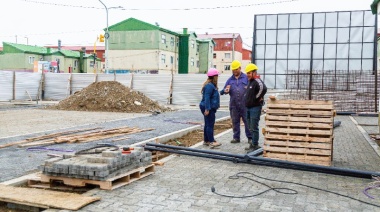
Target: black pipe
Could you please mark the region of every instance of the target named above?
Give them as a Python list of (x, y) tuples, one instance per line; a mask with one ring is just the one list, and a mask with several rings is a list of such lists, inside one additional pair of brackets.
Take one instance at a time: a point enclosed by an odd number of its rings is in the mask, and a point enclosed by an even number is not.
[(149, 142), (145, 144), (148, 146), (152, 146), (164, 148), (168, 148), (172, 149), (190, 151), (204, 153), (209, 154), (218, 155), (222, 156), (238, 158), (245, 159), (245, 155), (241, 154), (236, 154), (221, 152), (213, 151), (209, 150), (197, 149), (193, 148), (176, 146), (161, 144)]
[[(197, 152), (227, 157), (231, 157), (235, 159), (244, 159), (241, 161), (257, 161), (264, 162), (270, 164), (277, 163), (275, 164), (282, 165), (283, 168), (288, 167), (295, 167), (299, 170), (308, 170), (312, 171), (332, 174), (355, 177), (366, 178), (370, 179), (374, 176), (380, 176), (380, 173), (366, 171), (347, 169), (343, 168), (323, 166), (319, 165), (309, 164), (302, 163), (289, 161), (279, 160), (268, 158), (257, 157), (246, 155), (242, 156), (241, 154), (237, 154), (225, 153), (213, 151), (196, 149), (192, 148), (182, 147), (167, 145), (152, 143), (147, 143), (147, 145), (155, 146), (157, 147), (174, 149), (179, 150), (183, 150), (178, 152), (178, 154), (183, 154), (183, 151)], [(164, 151), (163, 149), (159, 151)]]
[(300, 171), (318, 172), (321, 173), (338, 175), (354, 177), (361, 178), (369, 178), (364, 176), (356, 173), (346, 173), (331, 171), (323, 170), (319, 170), (291, 165), (285, 164), (279, 164), (275, 162), (267, 162), (251, 160), (237, 158), (227, 157), (218, 156), (207, 154), (193, 152), (189, 152), (178, 150), (174, 150), (157, 147), (150, 146), (146, 146), (145, 148), (146, 150), (155, 151), (170, 152), (168, 153), (181, 154), (191, 156), (203, 157), (206, 158), (217, 159), (226, 161), (230, 161), (234, 163), (244, 163), (256, 165), (273, 167), (289, 169)]
[(260, 148), (256, 150), (249, 153), (247, 153), (247, 155), (252, 156), (256, 156), (256, 157), (263, 154), (263, 148)]

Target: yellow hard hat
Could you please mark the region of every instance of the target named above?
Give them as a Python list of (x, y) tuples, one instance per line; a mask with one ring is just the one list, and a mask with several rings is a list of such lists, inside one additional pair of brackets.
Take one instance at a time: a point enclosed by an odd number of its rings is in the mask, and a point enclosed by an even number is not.
[(231, 66), (231, 70), (235, 70), (239, 68), (240, 66), (241, 68), (241, 64), (238, 60), (234, 60), (233, 62), (232, 60)]
[(247, 73), (254, 71), (259, 69), (258, 68), (255, 64), (251, 63), (250, 63), (246, 66), (245, 71)]

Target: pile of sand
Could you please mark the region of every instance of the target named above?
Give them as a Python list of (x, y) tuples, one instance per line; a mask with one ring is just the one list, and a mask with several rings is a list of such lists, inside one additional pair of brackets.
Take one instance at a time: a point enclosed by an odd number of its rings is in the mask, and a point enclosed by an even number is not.
[(51, 107), (49, 109), (84, 111), (93, 111), (116, 112), (144, 113), (157, 112), (164, 112), (172, 110), (158, 104), (158, 102), (154, 101), (147, 97), (142, 92), (134, 91), (120, 83), (115, 81), (103, 81), (93, 83), (58, 103), (58, 104)]

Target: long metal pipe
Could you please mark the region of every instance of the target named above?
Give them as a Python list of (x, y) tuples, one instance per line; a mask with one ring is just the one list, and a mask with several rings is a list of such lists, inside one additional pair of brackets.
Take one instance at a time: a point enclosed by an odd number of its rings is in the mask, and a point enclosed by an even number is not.
[(180, 151), (182, 150), (167, 149), (158, 147), (150, 146), (146, 146), (145, 148), (146, 150), (155, 151), (160, 151), (172, 153), (177, 154), (181, 154), (190, 156), (194, 156), (206, 158), (217, 159), (226, 161), (230, 161), (234, 163), (245, 163), (249, 164), (265, 166), (281, 168), (297, 170), (298, 171), (302, 171), (317, 172), (321, 173), (339, 175), (355, 177), (362, 178), (368, 178), (361, 175), (355, 174), (352, 173), (346, 174), (340, 172), (336, 172), (323, 170), (317, 170), (309, 168), (295, 166), (283, 164), (279, 164), (274, 162), (269, 162), (255, 161), (238, 158), (226, 157), (216, 155), (201, 153), (194, 152)]
[[(161, 149), (159, 151), (166, 151), (166, 149), (170, 149), (179, 150), (174, 153), (181, 154), (185, 154), (187, 152), (191, 152), (202, 153), (204, 157), (214, 158), (209, 155), (220, 156), (213, 159), (218, 159), (221, 157), (225, 160), (236, 162), (242, 162), (246, 163), (255, 162), (260, 162), (260, 164), (264, 164), (272, 166), (277, 165), (284, 168), (288, 168), (300, 170), (311, 171), (331, 174), (371, 179), (373, 175), (374, 176), (380, 176), (380, 173), (367, 171), (349, 169), (336, 167), (332, 167), (310, 164), (279, 160), (269, 158), (265, 158), (246, 155), (226, 153), (214, 151), (197, 149), (193, 148), (181, 147), (161, 144), (151, 143), (147, 143), (145, 148), (149, 150), (149, 146), (159, 147)], [(186, 154), (188, 155), (198, 156), (200, 155)]]

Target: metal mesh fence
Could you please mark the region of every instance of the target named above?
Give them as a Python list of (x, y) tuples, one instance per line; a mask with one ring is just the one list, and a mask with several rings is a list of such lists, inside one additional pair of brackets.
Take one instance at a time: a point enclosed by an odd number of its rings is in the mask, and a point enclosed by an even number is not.
[(372, 71), (355, 71), (339, 70), (327, 71), (313, 70), (310, 74), (310, 70), (287, 70), (286, 85), (287, 90), (283, 95), (283, 99), (294, 99), (299, 100), (303, 99), (322, 100), (329, 100), (334, 102), (335, 109), (338, 111), (347, 112), (377, 112), (378, 90), (376, 93), (377, 83), (375, 80), (375, 76)]

